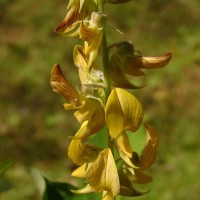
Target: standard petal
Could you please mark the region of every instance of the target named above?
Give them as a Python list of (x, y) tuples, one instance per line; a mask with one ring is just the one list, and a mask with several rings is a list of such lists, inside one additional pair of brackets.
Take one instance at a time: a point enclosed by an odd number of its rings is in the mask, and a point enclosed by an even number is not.
[(152, 126), (148, 125), (147, 127), (146, 125), (146, 135), (147, 133), (146, 143), (145, 147), (140, 158), (140, 162), (139, 167), (140, 165), (140, 170), (144, 171), (146, 169), (150, 167), (154, 162), (156, 158), (158, 145), (159, 144), (159, 140), (158, 135), (156, 131)]
[(107, 148), (102, 151), (92, 165), (87, 172), (87, 173), (86, 179), (87, 181), (95, 191), (107, 191), (111, 193), (113, 197), (114, 196), (117, 196), (119, 193), (120, 186), (118, 174), (114, 159), (111, 150), (108, 148)]
[(161, 68), (167, 65), (171, 59), (172, 55), (171, 51), (160, 56), (154, 57), (135, 56), (127, 56), (126, 59), (126, 66), (125, 70), (130, 71), (131, 71), (131, 69), (139, 70), (140, 69), (148, 69)]
[(70, 104), (72, 104), (73, 107), (76, 108), (81, 106), (81, 100), (79, 95), (74, 89), (71, 84), (67, 81), (62, 72), (59, 65), (57, 64), (55, 64), (53, 68), (51, 73), (51, 77), (50, 82), (54, 92), (56, 92), (63, 96), (65, 99), (69, 100)]
[(79, 0), (74, 0), (73, 3), (71, 2), (68, 7), (67, 13), (65, 17), (62, 21), (57, 27), (54, 31), (60, 33), (65, 34), (73, 30), (74, 28), (75, 30), (76, 25), (74, 23), (78, 21), (79, 21), (79, 11), (80, 7), (79, 4)]
[(127, 130), (135, 132), (140, 126), (143, 119), (143, 110), (142, 106), (138, 100), (131, 94), (126, 91), (119, 88), (114, 88), (116, 89), (113, 89), (110, 95), (109, 95), (105, 110), (106, 117), (106, 121), (109, 131), (109, 133), (112, 138), (116, 138), (119, 134)]

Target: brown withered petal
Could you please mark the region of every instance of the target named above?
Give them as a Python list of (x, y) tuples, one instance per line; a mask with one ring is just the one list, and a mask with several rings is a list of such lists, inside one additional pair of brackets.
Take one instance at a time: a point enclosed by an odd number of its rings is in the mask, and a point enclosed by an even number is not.
[(148, 69), (162, 68), (163, 67), (167, 65), (171, 59), (172, 55), (171, 51), (160, 56), (154, 57), (135, 56), (128, 56), (126, 57), (125, 66), (125, 71), (126, 69), (127, 73), (131, 73), (131, 70)]
[(144, 171), (146, 169), (150, 167), (154, 162), (156, 158), (158, 143), (159, 145), (159, 140), (158, 135), (156, 131), (152, 126), (148, 125), (147, 127), (146, 125), (146, 135), (147, 133), (146, 143), (145, 147), (140, 158), (140, 165), (139, 163), (140, 170)]
[(54, 92), (58, 93), (64, 97), (65, 99), (69, 100), (70, 104), (72, 104), (73, 107), (76, 108), (81, 106), (81, 100), (79, 95), (74, 89), (71, 84), (67, 81), (62, 72), (59, 65), (57, 64), (55, 64), (52, 69), (50, 82)]
[(87, 181), (95, 191), (107, 191), (108, 193), (108, 198), (116, 196), (119, 194), (120, 186), (118, 174), (114, 159), (111, 150), (108, 148), (106, 148), (99, 154), (97, 158), (91, 166), (87, 172), (86, 179)]

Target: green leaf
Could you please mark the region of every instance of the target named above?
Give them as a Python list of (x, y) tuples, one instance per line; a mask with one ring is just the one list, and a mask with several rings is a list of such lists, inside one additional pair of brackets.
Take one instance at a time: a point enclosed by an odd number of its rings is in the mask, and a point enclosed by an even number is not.
[(0, 164), (0, 175), (1, 177), (3, 173), (14, 164), (13, 163), (12, 161), (5, 161), (1, 163)]
[(98, 194), (96, 195), (95, 193), (89, 194), (80, 194), (78, 195), (71, 192), (71, 190), (75, 190), (79, 189), (67, 183), (57, 182), (51, 181), (46, 178), (44, 178), (46, 186), (46, 188), (43, 195), (43, 199), (41, 200), (88, 200), (92, 199), (95, 200), (100, 198), (97, 198)]
[(9, 180), (5, 177), (4, 176), (5, 171), (13, 165), (13, 162), (11, 161), (5, 161), (1, 163), (0, 164), (0, 193), (3, 192), (4, 192), (10, 189), (11, 187), (12, 189), (12, 185)]

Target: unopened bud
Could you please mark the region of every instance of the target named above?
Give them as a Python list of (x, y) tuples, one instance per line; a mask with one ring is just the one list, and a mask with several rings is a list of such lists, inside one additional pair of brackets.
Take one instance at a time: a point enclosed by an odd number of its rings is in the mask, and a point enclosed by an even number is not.
[(98, 28), (103, 27), (104, 24), (106, 19), (107, 19), (107, 15), (103, 14), (105, 13), (99, 12), (93, 12), (91, 16), (91, 24), (89, 24), (93, 27), (94, 27)]

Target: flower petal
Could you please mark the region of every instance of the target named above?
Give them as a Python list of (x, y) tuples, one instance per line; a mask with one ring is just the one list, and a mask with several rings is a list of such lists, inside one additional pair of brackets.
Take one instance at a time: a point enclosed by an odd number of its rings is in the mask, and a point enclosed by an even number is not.
[(171, 59), (172, 55), (171, 51), (160, 56), (154, 57), (135, 56), (127, 56), (126, 59), (126, 69), (127, 71), (131, 71), (131, 68), (138, 70), (139, 69), (148, 69), (161, 68), (167, 65)]
[(79, 178), (85, 178), (86, 176), (86, 172), (88, 165), (88, 163), (85, 163), (79, 167), (72, 172), (71, 176)]
[(86, 55), (89, 55), (89, 59), (87, 68), (90, 72), (90, 70), (96, 59), (97, 58), (98, 50), (100, 46), (103, 34), (103, 33), (102, 29), (89, 27), (89, 26), (84, 25), (84, 24), (82, 21), (80, 28), (80, 38), (84, 40), (85, 42), (85, 51), (84, 51)]
[(129, 89), (138, 89), (143, 87), (145, 86), (138, 86), (134, 85), (131, 81), (128, 80), (125, 74), (125, 72), (121, 66), (122, 66), (122, 64), (120, 58), (117, 56), (112, 56), (112, 58), (110, 60), (109, 69), (110, 73), (110, 77), (112, 81), (112, 85), (116, 87), (124, 88)]
[(151, 176), (146, 174), (139, 169), (127, 168), (127, 167), (123, 169), (124, 172), (128, 178), (130, 182), (140, 184), (144, 184), (149, 182), (152, 181), (152, 177)]
[(76, 194), (85, 194), (95, 192), (93, 188), (88, 184), (88, 185), (85, 186), (85, 187), (78, 190), (72, 190), (70, 191)]
[(71, 160), (77, 165), (82, 165), (86, 162), (92, 162), (97, 156), (101, 150), (100, 148), (91, 145), (85, 144), (83, 144), (81, 140), (72, 140), (69, 146), (68, 151), (68, 155)]
[(78, 67), (79, 73), (79, 77), (81, 81), (82, 86), (83, 85), (88, 83), (89, 78), (89, 74), (87, 70), (88, 62), (88, 56), (86, 56), (83, 50), (83, 47), (79, 45), (76, 45), (74, 48), (73, 56), (74, 60), (75, 66)]
[(95, 191), (107, 191), (109, 192), (114, 196), (118, 195), (119, 193), (120, 186), (118, 174), (114, 159), (111, 150), (108, 148), (107, 148), (102, 151), (92, 165), (87, 172), (86, 181), (87, 179), (87, 181)]
[(127, 135), (125, 132), (123, 132), (119, 134), (114, 140), (115, 144), (117, 148), (117, 150), (119, 153), (119, 155), (123, 160), (126, 164), (134, 168), (139, 168), (137, 167), (131, 162), (132, 152), (131, 146)]
[(121, 133), (126, 130), (133, 131), (133, 132), (137, 130), (140, 126), (143, 119), (143, 110), (142, 106), (138, 100), (132, 95), (126, 91), (119, 88), (114, 88), (116, 89), (113, 89), (110, 95), (109, 95), (105, 110), (106, 116), (106, 122), (108, 126), (110, 137), (115, 138)]
[(81, 100), (79, 95), (74, 89), (71, 84), (67, 81), (62, 72), (59, 65), (57, 64), (55, 64), (52, 70), (51, 74), (51, 78), (50, 82), (54, 92), (56, 92), (62, 95), (65, 99), (69, 100), (70, 104), (72, 104), (73, 107), (76, 108), (81, 106)]
[[(147, 193), (149, 191), (143, 192), (138, 190), (134, 188), (132, 183), (133, 183), (128, 176), (126, 172), (122, 167), (120, 171), (119, 171), (120, 187), (120, 195), (125, 196), (132, 197), (141, 196)], [(133, 176), (132, 173), (131, 176)]]
[(148, 125), (147, 127), (146, 125), (146, 135), (147, 133), (146, 143), (145, 147), (140, 158), (140, 170), (144, 171), (146, 169), (150, 167), (154, 162), (156, 158), (157, 149), (159, 142), (159, 140), (158, 135), (156, 131), (152, 126)]
[(57, 27), (54, 31), (60, 33), (65, 34), (74, 29), (75, 29), (76, 25), (74, 23), (78, 21), (79, 21), (79, 11), (80, 7), (79, 4), (79, 0), (74, 0), (72, 4), (72, 2), (69, 4), (67, 13), (65, 17), (62, 21)]

